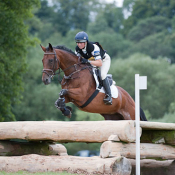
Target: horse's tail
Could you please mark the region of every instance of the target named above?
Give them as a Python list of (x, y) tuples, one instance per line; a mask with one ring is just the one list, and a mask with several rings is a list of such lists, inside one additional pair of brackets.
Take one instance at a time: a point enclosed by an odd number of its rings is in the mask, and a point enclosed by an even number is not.
[(147, 121), (144, 111), (143, 112), (142, 108), (140, 108), (140, 117), (141, 121)]

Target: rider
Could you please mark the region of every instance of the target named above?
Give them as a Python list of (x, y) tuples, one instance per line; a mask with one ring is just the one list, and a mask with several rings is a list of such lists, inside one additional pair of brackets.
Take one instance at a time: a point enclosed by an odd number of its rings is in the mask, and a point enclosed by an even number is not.
[(107, 78), (107, 74), (109, 70), (111, 62), (111, 58), (110, 57), (97, 42), (91, 42), (88, 40), (88, 36), (86, 32), (82, 31), (78, 33), (77, 33), (75, 37), (75, 40), (77, 44), (75, 51), (76, 55), (79, 56), (84, 57), (82, 58), (81, 59), (81, 63), (85, 64), (88, 63), (95, 67), (99, 67), (100, 68), (101, 76), (103, 84), (104, 90), (105, 88), (106, 95), (104, 99), (105, 104), (110, 105), (112, 105), (111, 89), (110, 88), (109, 82)]

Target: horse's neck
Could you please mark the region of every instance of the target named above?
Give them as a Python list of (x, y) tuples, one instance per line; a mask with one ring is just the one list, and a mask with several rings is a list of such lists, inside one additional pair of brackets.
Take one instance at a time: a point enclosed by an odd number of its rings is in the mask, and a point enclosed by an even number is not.
[(71, 55), (73, 54), (68, 53), (65, 51), (59, 50), (58, 55), (60, 63), (60, 68), (64, 71), (65, 75), (67, 75), (73, 72), (71, 71), (74, 70), (75, 70), (73, 66), (73, 65), (77, 64), (78, 60), (77, 56)]
[[(65, 51), (60, 50), (57, 52), (60, 63), (60, 67), (64, 72), (66, 76), (68, 76), (72, 73), (77, 71), (77, 69), (82, 69), (82, 67), (86, 67), (88, 66), (86, 65), (76, 66), (76, 65), (78, 62), (78, 57), (69, 53)], [(89, 96), (95, 89), (95, 81), (91, 73), (91, 70), (87, 69), (83, 69), (87, 71), (81, 71), (81, 73), (79, 75), (79, 81), (77, 85), (77, 82), (73, 82), (72, 87), (76, 87), (81, 88), (79, 87), (83, 88), (85, 85), (85, 89), (87, 89), (88, 90), (84, 93), (86, 94), (82, 94), (85, 100), (90, 97)], [(75, 100), (76, 102), (76, 99)]]

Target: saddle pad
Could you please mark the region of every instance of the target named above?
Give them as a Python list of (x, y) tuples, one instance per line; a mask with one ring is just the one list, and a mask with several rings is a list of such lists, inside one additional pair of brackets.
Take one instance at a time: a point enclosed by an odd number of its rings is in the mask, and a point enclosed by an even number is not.
[[(111, 86), (110, 85), (111, 93), (111, 94), (113, 98), (117, 98), (118, 96), (118, 89), (115, 85), (115, 84), (114, 80)], [(95, 72), (95, 68), (93, 68), (93, 74), (96, 84), (96, 89), (100, 89), (97, 87), (99, 87), (99, 82), (97, 76)], [(99, 90), (101, 91), (99, 92), (105, 93), (105, 91), (103, 87)]]

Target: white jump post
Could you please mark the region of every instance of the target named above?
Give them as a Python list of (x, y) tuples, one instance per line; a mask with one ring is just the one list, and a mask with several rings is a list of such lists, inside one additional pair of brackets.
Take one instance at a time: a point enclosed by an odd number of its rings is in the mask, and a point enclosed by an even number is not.
[(140, 175), (140, 90), (145, 89), (147, 89), (147, 76), (139, 76), (139, 74), (135, 74), (135, 112), (136, 128), (136, 175)]

